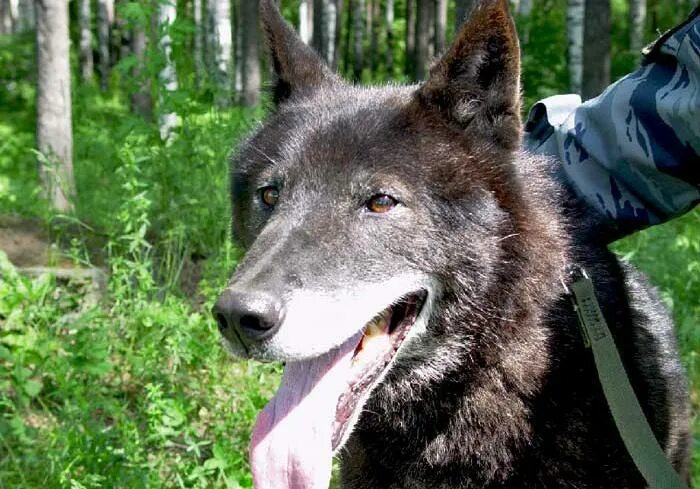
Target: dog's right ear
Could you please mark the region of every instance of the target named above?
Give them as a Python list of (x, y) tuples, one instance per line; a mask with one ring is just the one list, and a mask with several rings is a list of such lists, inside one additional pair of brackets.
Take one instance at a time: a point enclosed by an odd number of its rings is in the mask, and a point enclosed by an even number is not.
[(260, 6), (261, 18), (266, 35), (276, 77), (273, 89), (273, 99), (275, 104), (279, 104), (299, 93), (312, 91), (321, 87), (339, 83), (339, 78), (328, 67), (315, 52), (312, 48), (305, 44), (291, 27), (283, 18), (273, 0), (260, 0)]

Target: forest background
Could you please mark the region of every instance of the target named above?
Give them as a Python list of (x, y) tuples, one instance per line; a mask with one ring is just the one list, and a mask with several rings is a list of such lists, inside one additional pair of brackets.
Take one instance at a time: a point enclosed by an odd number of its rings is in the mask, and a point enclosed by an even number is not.
[[(231, 361), (220, 348), (216, 326), (207, 312), (242, 254), (229, 237), (228, 158), (238, 140), (255, 127), (269, 105), (261, 91), (270, 77), (258, 26), (257, 0), (156, 0), (140, 2), (121, 0), (0, 0), (0, 488), (197, 487), (251, 488), (246, 449), (253, 419), (272, 393), (279, 378), (279, 366)], [(684, 19), (695, 4), (688, 0), (522, 0), (512, 3), (522, 44), (525, 107), (548, 95), (573, 91), (592, 98), (608, 84), (636, 67), (641, 47)], [(473, 1), (455, 0), (282, 0), (282, 13), (331, 65), (352, 81), (367, 83), (420, 81), (434, 56), (443, 50)], [(691, 379), (694, 416), (695, 486), (700, 485), (700, 211), (616, 243), (614, 250), (649, 274), (674, 314), (684, 362)]]

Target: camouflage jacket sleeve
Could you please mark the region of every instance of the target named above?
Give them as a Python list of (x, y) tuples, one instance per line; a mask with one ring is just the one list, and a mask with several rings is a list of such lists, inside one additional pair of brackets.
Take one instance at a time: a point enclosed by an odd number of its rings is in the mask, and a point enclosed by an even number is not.
[(606, 89), (600, 96), (583, 104), (577, 95), (554, 96), (537, 103), (532, 109), (526, 125), (525, 146), (529, 151), (559, 157), (561, 178), (593, 211), (598, 225), (616, 237), (668, 220), (688, 211), (700, 202), (700, 8), (696, 8), (687, 21), (670, 31), (645, 50), (642, 66)]

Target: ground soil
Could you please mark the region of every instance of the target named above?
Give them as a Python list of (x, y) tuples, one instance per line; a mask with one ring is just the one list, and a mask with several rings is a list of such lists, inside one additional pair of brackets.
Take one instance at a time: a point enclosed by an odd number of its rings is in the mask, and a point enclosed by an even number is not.
[[(14, 265), (24, 273), (34, 275), (50, 269), (60, 275), (73, 275), (69, 269), (75, 269), (77, 276), (86, 271), (64, 256), (56, 242), (66, 241), (66, 247), (70, 236), (80, 231), (81, 241), (87, 242), (91, 261), (97, 268), (102, 268), (104, 278), (104, 247), (106, 239), (102, 236), (85, 234), (85, 229), (63, 229), (63, 231), (49, 230), (41, 220), (13, 215), (0, 215), (0, 248)], [(198, 291), (198, 284), (202, 277), (205, 260), (199, 256), (185, 257), (179, 279), (181, 292), (196, 306), (202, 305), (203, 299)]]
[(55, 247), (52, 247), (48, 232), (38, 219), (20, 217), (11, 215), (0, 216), (0, 249), (6, 253), (10, 261), (17, 267), (30, 267), (56, 265), (58, 261), (63, 266), (67, 260), (61, 260), (60, 255)]

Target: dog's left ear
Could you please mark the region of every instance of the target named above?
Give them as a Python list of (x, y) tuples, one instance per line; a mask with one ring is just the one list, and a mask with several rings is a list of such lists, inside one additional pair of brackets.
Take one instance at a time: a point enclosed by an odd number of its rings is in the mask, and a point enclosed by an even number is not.
[(507, 0), (482, 0), (458, 33), (453, 44), (440, 60), (431, 68), (429, 78), (419, 89), (417, 95), (420, 102), (434, 110), (438, 110), (450, 123), (462, 130), (477, 131), (508, 149), (516, 149), (520, 146), (521, 128), (520, 103), (520, 56), (518, 38), (514, 23), (509, 13)]
[(283, 18), (273, 0), (260, 0), (260, 10), (263, 27), (266, 35), (276, 77), (273, 89), (273, 97), (275, 104), (279, 104), (299, 93), (312, 91), (322, 86), (340, 83), (338, 76), (330, 70), (313, 49), (304, 43), (292, 28)]

